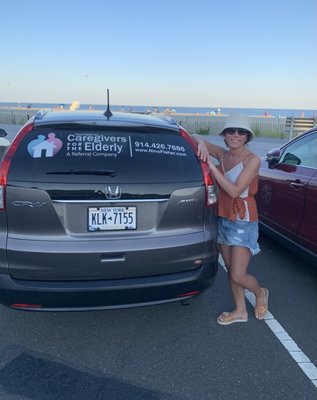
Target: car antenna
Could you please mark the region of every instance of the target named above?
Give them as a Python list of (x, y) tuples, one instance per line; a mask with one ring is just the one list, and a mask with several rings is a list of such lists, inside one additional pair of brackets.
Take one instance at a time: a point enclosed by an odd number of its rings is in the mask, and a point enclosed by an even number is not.
[(112, 115), (113, 115), (111, 111), (110, 112), (109, 97), (109, 89), (107, 89), (107, 109), (104, 113), (104, 114), (107, 118), (109, 120)]

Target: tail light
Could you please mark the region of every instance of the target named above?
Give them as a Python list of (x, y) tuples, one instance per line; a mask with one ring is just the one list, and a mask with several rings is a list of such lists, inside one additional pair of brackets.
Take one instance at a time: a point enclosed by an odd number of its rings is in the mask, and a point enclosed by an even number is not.
[(0, 165), (0, 210), (5, 210), (5, 191), (7, 183), (7, 179), (11, 161), (20, 143), (23, 139), (33, 128), (33, 122), (30, 122), (25, 125), (22, 128), (11, 144), (6, 152), (2, 161)]
[[(212, 178), (210, 170), (208, 164), (200, 160), (200, 164), (203, 172), (205, 186), (206, 188), (206, 205), (209, 206), (213, 205), (217, 202), (216, 187)], [(191, 136), (182, 128), (180, 128), (180, 135), (186, 139), (187, 141), (191, 146), (195, 152), (196, 155), (198, 147), (197, 144)]]
[(204, 178), (206, 189), (206, 202), (207, 206), (210, 206), (216, 203), (217, 201), (216, 187), (213, 181), (210, 170), (208, 164), (204, 163), (201, 160), (201, 166), (203, 170)]

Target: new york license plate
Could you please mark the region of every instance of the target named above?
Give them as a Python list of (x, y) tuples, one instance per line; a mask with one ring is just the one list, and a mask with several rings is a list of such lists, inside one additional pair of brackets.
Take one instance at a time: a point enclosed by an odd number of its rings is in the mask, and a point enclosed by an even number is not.
[(93, 208), (88, 208), (88, 231), (94, 231), (117, 230), (129, 230), (136, 229), (136, 207), (97, 207)]

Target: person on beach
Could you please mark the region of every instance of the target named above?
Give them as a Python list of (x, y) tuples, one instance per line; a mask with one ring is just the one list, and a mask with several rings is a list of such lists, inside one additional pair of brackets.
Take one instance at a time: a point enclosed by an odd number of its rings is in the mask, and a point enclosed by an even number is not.
[[(206, 141), (198, 135), (193, 136), (198, 145), (198, 156), (202, 161), (207, 162), (218, 186), (218, 242), (223, 259), (228, 272), (228, 278), (235, 306), (231, 312), (224, 312), (218, 316), (217, 321), (220, 325), (227, 325), (237, 322), (248, 322), (248, 317), (245, 298), (245, 289), (254, 293), (256, 299), (255, 310), (255, 317), (260, 320), (264, 319), (268, 309), (268, 289), (261, 287), (255, 277), (247, 272), (251, 256), (260, 252), (258, 241), (258, 214), (254, 196), (257, 190), (257, 177), (260, 164), (260, 158), (249, 150), (246, 145), (255, 136), (249, 125), (249, 118), (242, 114), (233, 114), (228, 117), (226, 124), (219, 134), (223, 137), (227, 148), (216, 145)], [(216, 166), (210, 156), (218, 160), (220, 164)]]

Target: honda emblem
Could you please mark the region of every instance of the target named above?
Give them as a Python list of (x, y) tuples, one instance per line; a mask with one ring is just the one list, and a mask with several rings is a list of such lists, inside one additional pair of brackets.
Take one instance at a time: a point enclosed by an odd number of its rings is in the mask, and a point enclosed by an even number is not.
[(121, 198), (121, 187), (117, 186), (107, 186), (105, 189), (105, 194), (107, 199), (112, 200), (116, 200)]

